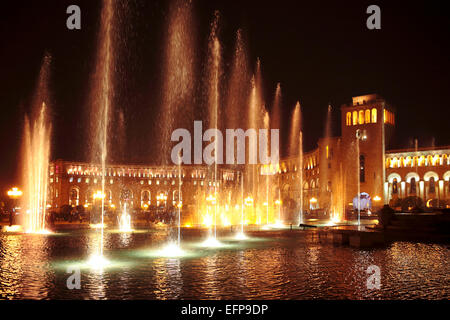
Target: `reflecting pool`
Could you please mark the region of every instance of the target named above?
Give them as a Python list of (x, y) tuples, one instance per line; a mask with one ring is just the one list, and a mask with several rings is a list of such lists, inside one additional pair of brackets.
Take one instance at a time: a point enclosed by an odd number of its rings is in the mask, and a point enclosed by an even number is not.
[[(450, 258), (448, 245), (420, 243), (397, 242), (382, 248), (364, 250), (318, 242), (316, 231), (280, 230), (248, 232), (246, 240), (239, 240), (231, 235), (218, 234), (221, 247), (203, 247), (207, 234), (200, 231), (189, 234), (182, 232), (183, 241), (179, 252), (173, 256), (159, 253), (167, 244), (168, 232), (164, 229), (152, 231), (140, 230), (130, 233), (104, 231), (104, 254), (109, 263), (103, 268), (90, 268), (87, 262), (91, 253), (95, 252), (99, 234), (92, 230), (82, 230), (46, 235), (0, 233), (0, 299), (7, 299), (417, 299), (450, 299)], [(381, 272), (381, 289), (367, 289), (367, 268), (372, 265), (380, 266)], [(68, 290), (66, 283), (71, 274), (66, 272), (78, 268), (81, 272), (81, 289)]]

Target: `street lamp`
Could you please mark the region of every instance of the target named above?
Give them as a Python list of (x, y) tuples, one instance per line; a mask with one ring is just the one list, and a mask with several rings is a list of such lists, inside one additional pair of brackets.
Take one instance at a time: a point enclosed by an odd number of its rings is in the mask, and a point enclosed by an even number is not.
[(7, 192), (7, 194), (10, 198), (15, 200), (16, 199), (20, 198), (23, 194), (23, 192), (21, 190), (16, 187), (15, 187), (11, 189)]
[(253, 205), (253, 198), (249, 196), (250, 197), (245, 198), (244, 202), (246, 206), (250, 206), (249, 207)]
[(12, 226), (13, 222), (13, 214), (15, 214), (15, 212), (17, 205), (17, 199), (19, 199), (23, 194), (23, 193), (19, 188), (15, 187), (13, 187), (13, 188), (7, 191), (7, 195), (13, 200), (13, 207), (12, 211), (10, 215), (10, 226)]
[(360, 211), (361, 207), (360, 202), (360, 174), (361, 170), (360, 157), (360, 143), (361, 139), (363, 141), (367, 140), (367, 135), (366, 130), (357, 129), (356, 132), (356, 139), (357, 159), (357, 186), (358, 188), (357, 193), (357, 197), (358, 217), (358, 226), (360, 226)]

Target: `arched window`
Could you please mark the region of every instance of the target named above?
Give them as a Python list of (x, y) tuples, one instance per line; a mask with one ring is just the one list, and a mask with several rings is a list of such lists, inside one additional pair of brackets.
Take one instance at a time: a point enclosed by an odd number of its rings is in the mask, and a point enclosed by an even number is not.
[(351, 112), (347, 112), (346, 117), (346, 124), (347, 126), (351, 126), (352, 122), (352, 117)]
[(357, 125), (358, 123), (358, 113), (357, 111), (353, 111), (353, 120), (352, 118), (353, 122), (353, 125)]
[(178, 190), (174, 190), (172, 194), (172, 200), (173, 200), (172, 202), (174, 206), (176, 206), (182, 202), (182, 195)]
[(393, 179), (392, 192), (394, 194), (398, 194), (398, 186), (397, 179), (395, 178)]
[(145, 190), (141, 192), (141, 207), (146, 205), (150, 205), (151, 203), (151, 195), (150, 191), (146, 190)]
[(416, 194), (416, 180), (415, 178), (411, 178), (410, 183), (410, 194)]
[(360, 125), (364, 124), (364, 112), (365, 111), (361, 110), (359, 112), (359, 123)]
[(369, 109), (368, 108), (365, 112), (365, 123), (370, 123), (371, 121), (371, 113)]
[(371, 121), (372, 123), (376, 123), (377, 121), (377, 109), (375, 108), (374, 107), (371, 111)]
[(429, 193), (435, 193), (435, 181), (434, 177), (431, 177), (429, 180)]
[(365, 157), (364, 155), (360, 155), (360, 181), (361, 183), (365, 182)]
[(69, 205), (79, 206), (79, 189), (75, 188), (72, 188), (70, 192)]

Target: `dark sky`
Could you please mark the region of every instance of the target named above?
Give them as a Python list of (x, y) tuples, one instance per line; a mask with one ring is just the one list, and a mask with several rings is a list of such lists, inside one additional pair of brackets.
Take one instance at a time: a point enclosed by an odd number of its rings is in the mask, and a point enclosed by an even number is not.
[[(335, 133), (339, 134), (338, 121), (340, 104), (351, 102), (351, 96), (377, 92), (387, 99), (397, 110), (396, 144), (400, 147), (408, 147), (414, 137), (418, 137), (420, 146), (438, 145), (450, 145), (448, 109), (450, 105), (450, 73), (449, 50), (450, 20), (443, 1), (391, 1), (387, 2), (345, 1), (318, 1), (194, 0), (196, 27), (192, 32), (197, 34), (199, 56), (204, 54), (213, 12), (217, 9), (221, 12), (221, 36), (226, 60), (234, 46), (234, 35), (238, 28), (244, 28), (251, 61), (261, 58), (266, 101), (271, 104), (277, 81), (282, 83), (284, 119), (286, 123), (297, 99), (303, 106), (305, 150), (313, 149), (324, 130), (324, 122), (328, 103), (334, 105)], [(5, 188), (16, 182), (24, 113), (28, 109), (44, 52), (50, 52), (53, 58), (51, 90), (53, 99), (51, 104), (53, 128), (52, 159), (86, 160), (86, 102), (89, 90), (89, 77), (93, 70), (100, 11), (100, 1), (88, 0), (19, 1), (3, 0), (0, 6), (0, 109), (0, 188)], [(121, 60), (117, 68), (120, 72), (120, 95), (125, 117), (127, 162), (145, 162), (158, 152), (153, 146), (149, 128), (155, 124), (158, 104), (156, 100), (168, 7), (168, 1), (130, 0), (119, 45)], [(66, 29), (66, 7), (72, 4), (80, 5), (82, 12), (82, 31), (70, 31)], [(371, 4), (379, 4), (382, 12), (382, 29), (374, 31), (366, 29), (366, 7)]]

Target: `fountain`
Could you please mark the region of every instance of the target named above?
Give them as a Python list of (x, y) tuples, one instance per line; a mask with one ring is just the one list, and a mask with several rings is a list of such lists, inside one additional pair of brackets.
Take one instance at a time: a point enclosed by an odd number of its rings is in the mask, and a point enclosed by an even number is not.
[(303, 223), (303, 136), (301, 126), (301, 109), (300, 102), (297, 102), (293, 114), (292, 119), (290, 136), (289, 141), (289, 155), (298, 155), (298, 164), (299, 186), (299, 218), (298, 220), (299, 224)]
[(241, 198), (241, 203), (240, 207), (241, 211), (241, 215), (240, 224), (241, 228), (240, 232), (237, 233), (235, 237), (238, 240), (244, 240), (247, 238), (244, 232), (245, 217), (244, 214), (244, 178), (242, 174), (241, 174), (240, 178)]
[(26, 218), (23, 222), (26, 233), (48, 233), (46, 225), (47, 196), (49, 181), (49, 176), (48, 172), (50, 152), (50, 138), (51, 126), (48, 117), (48, 108), (46, 103), (49, 99), (49, 91), (48, 86), (50, 74), (50, 69), (51, 57), (47, 55), (44, 58), (39, 76), (37, 88), (32, 107), (33, 108), (31, 118), (25, 116), (24, 137), (23, 162), (24, 166), (23, 173), (24, 194), (21, 206), (26, 212)]
[(91, 115), (92, 135), (91, 140), (93, 144), (91, 147), (92, 163), (101, 163), (101, 190), (97, 191), (95, 195), (96, 199), (100, 200), (100, 212), (101, 216), (100, 231), (100, 243), (96, 253), (94, 253), (88, 263), (93, 267), (102, 267), (108, 264), (107, 260), (103, 257), (104, 237), (105, 196), (106, 162), (107, 164), (110, 123), (111, 114), (113, 113), (112, 104), (114, 85), (114, 53), (113, 36), (114, 32), (113, 27), (115, 22), (114, 7), (114, 1), (110, 0), (104, 0), (102, 8), (101, 23), (99, 33), (99, 45), (91, 95), (92, 114)]
[[(219, 11), (216, 11), (211, 26), (208, 49), (208, 67), (206, 81), (207, 79), (208, 113), (209, 126), (213, 129), (219, 129), (219, 114), (220, 94), (221, 62), (221, 45), (218, 36)], [(212, 189), (207, 199), (208, 202), (213, 205), (214, 210), (213, 227), (213, 233), (204, 243), (205, 246), (218, 246), (217, 233), (218, 198), (218, 154), (218, 150), (219, 146), (217, 137), (214, 137), (214, 164), (209, 166), (210, 185), (212, 182)]]
[(119, 230), (122, 232), (132, 232), (133, 230), (131, 226), (131, 217), (127, 210), (127, 204), (125, 201), (124, 206), (124, 207), (119, 219)]

